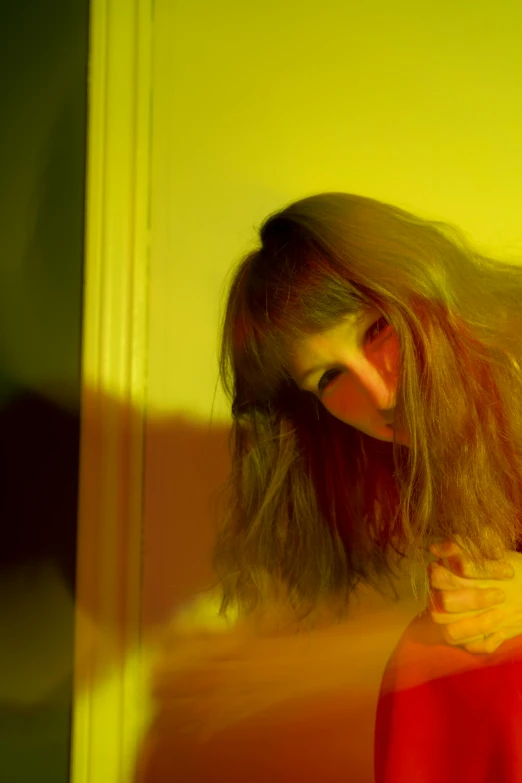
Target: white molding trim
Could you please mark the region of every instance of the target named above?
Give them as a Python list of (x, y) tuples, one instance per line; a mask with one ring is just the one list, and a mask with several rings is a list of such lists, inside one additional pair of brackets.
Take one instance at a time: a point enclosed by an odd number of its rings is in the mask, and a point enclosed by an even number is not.
[(71, 783), (125, 783), (132, 780), (136, 750), (143, 728), (142, 674), (140, 638), (141, 594), (141, 549), (143, 514), (144, 415), (146, 399), (151, 128), (153, 0), (91, 0), (84, 295), (82, 365), (82, 406), (76, 604), (74, 701), (71, 760)]

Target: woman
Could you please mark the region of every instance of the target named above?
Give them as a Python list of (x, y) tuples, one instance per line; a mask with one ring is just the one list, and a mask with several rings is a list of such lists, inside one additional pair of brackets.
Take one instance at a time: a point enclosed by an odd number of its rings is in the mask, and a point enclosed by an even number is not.
[(216, 546), (215, 565), (224, 593), (222, 612), (233, 602), (242, 614), (267, 601), (277, 579), (298, 612), (307, 614), (325, 600), (343, 615), (355, 585), (361, 580), (381, 590), (383, 583), (407, 562), (415, 586), (427, 590), (426, 548), (438, 539), (457, 538), (477, 568), (498, 557), (502, 550), (515, 550), (521, 537), (522, 425), (520, 306), (522, 299), (522, 268), (492, 260), (473, 250), (459, 231), (444, 224), (427, 221), (373, 199), (341, 193), (327, 193), (303, 199), (267, 218), (260, 229), (261, 247), (248, 254), (234, 272), (224, 319), (220, 366), (223, 385), (232, 401), (232, 467), (225, 515)]
[[(418, 596), (430, 599), (431, 618), (425, 613), (407, 630), (384, 674), (376, 738), (377, 781), (455, 779), (438, 776), (429, 747), (423, 749), (430, 768), (417, 758), (413, 776), (403, 776), (409, 747), (398, 739), (411, 716), (401, 698), (415, 687), (441, 681), (474, 660), (493, 659), (506, 643), (516, 646), (521, 633), (517, 589), (522, 570), (516, 551), (521, 538), (522, 446), (520, 303), (522, 299), (522, 268), (492, 260), (472, 248), (460, 231), (372, 199), (343, 193), (324, 193), (297, 201), (266, 219), (260, 229), (260, 246), (245, 257), (234, 272), (223, 322), (221, 377), (232, 404), (232, 472), (224, 495), (225, 509), (216, 544), (214, 564), (222, 592), (220, 615), (226, 618), (232, 608), (240, 622), (275, 604), (288, 607), (288, 629), (346, 618), (355, 589), (361, 583), (395, 596), (394, 581), (407, 571)], [(432, 635), (415, 685), (400, 674), (423, 638), (427, 620)], [(427, 547), (444, 540), (453, 542), (447, 561), (427, 570)], [(465, 657), (441, 672), (432, 668), (441, 648)], [(504, 597), (489, 595), (493, 585), (504, 587)], [(392, 739), (398, 749), (393, 759), (388, 751)], [(500, 571), (507, 564), (510, 578)]]

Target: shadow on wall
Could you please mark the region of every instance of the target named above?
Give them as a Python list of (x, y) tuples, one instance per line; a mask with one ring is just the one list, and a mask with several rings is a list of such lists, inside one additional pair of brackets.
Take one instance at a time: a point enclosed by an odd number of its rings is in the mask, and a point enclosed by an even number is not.
[[(146, 418), (144, 437), (143, 509), (133, 509), (142, 518), (141, 569), (142, 630), (146, 639), (148, 632), (164, 625), (182, 602), (216, 583), (211, 566), (211, 553), (217, 519), (215, 504), (219, 488), (225, 481), (229, 471), (228, 442), (229, 427), (221, 424), (199, 424), (190, 422), (186, 417), (174, 416), (162, 419)], [(136, 466), (131, 467), (128, 457), (130, 453), (129, 442), (137, 422), (138, 412), (123, 405), (120, 401), (88, 389), (83, 394), (83, 426), (91, 445), (82, 468), (84, 484), (83, 508), (84, 524), (93, 519), (95, 523), (94, 535), (89, 539), (93, 550), (79, 555), (87, 565), (86, 591), (79, 595), (80, 608), (99, 625), (103, 626), (110, 618), (94, 616), (99, 604), (97, 574), (103, 579), (103, 568), (115, 569), (113, 561), (103, 561), (103, 539), (98, 537), (96, 525), (104, 526), (100, 517), (99, 496), (107, 490), (104, 484), (104, 465), (108, 452), (103, 440), (108, 420), (117, 433), (117, 441), (120, 452), (110, 467), (118, 464), (122, 470), (113, 488), (119, 491), (113, 502), (120, 504), (116, 523), (122, 544), (121, 553), (125, 556), (126, 532), (130, 511), (128, 505)], [(116, 566), (124, 581), (127, 563), (119, 559)], [(125, 591), (123, 580), (120, 588)]]
[[(76, 521), (78, 513), (78, 488), (80, 441), (80, 415), (64, 408), (29, 390), (20, 390), (0, 409), (0, 474), (2, 478), (0, 497), (0, 514), (3, 521), (3, 544), (0, 548), (0, 567), (4, 582), (9, 582), (18, 573), (24, 573), (22, 583), (28, 588), (40, 578), (43, 563), (54, 563), (66, 590), (73, 596), (75, 591)], [(230, 428), (222, 425), (198, 426), (181, 417), (167, 421), (152, 421), (147, 425), (146, 508), (143, 529), (143, 627), (163, 625), (180, 602), (215, 583), (210, 561), (215, 521), (214, 508), (215, 491), (226, 479), (229, 467), (227, 437)], [(105, 397), (88, 403), (102, 412), (117, 407), (119, 421), (131, 421), (118, 404)], [(90, 605), (80, 607), (97, 622)]]
[[(378, 688), (385, 661), (407, 620), (403, 616), (379, 638), (382, 622), (373, 612), (383, 610), (384, 602), (370, 599), (350, 631), (375, 659), (356, 688), (341, 682), (346, 669), (350, 683), (355, 679), (347, 658), (346, 637), (323, 650), (327, 667), (338, 674), (339, 688), (324, 687), (295, 699), (290, 686), (284, 699), (269, 697), (268, 706), (218, 732), (205, 746), (175, 728), (170, 710), (160, 709), (139, 751), (136, 783), (199, 783), (205, 781), (287, 781), (295, 776), (301, 780), (345, 781), (348, 765), (351, 780), (360, 783), (372, 782), (372, 739)], [(28, 704), (50, 699), (72, 680), (72, 633), (74, 613), (74, 549), (78, 463), (70, 456), (79, 452), (79, 416), (29, 392), (14, 399), (3, 410), (2, 476), (5, 482), (1, 496), (3, 518), (12, 520), (9, 531), (9, 558), (2, 552), (4, 570), (27, 574), (19, 592), (38, 594), (38, 601), (27, 601), (27, 627), (31, 628), (12, 650), (18, 660), (17, 675), (25, 683)], [(216, 521), (216, 497), (229, 472), (228, 425), (200, 425), (175, 417), (148, 421), (146, 432), (145, 516), (143, 521), (142, 636), (145, 643), (168, 623), (178, 604), (215, 583), (210, 558)], [(113, 399), (87, 391), (84, 397), (87, 409), (100, 415), (89, 417), (90, 437), (100, 444), (99, 422), (110, 414), (128, 429), (134, 414)], [(107, 619), (96, 615), (89, 594), (79, 606), (102, 636)], [(298, 651), (303, 682), (318, 665), (317, 654)], [(117, 653), (103, 671), (98, 670), (100, 685), (122, 665)], [(272, 655), (266, 671), (276, 672), (281, 661)], [(39, 658), (25, 657), (27, 648), (40, 650)], [(99, 584), (95, 567), (91, 587), (95, 592)], [(94, 470), (100, 469), (99, 455), (92, 454)], [(235, 678), (240, 670), (232, 668), (226, 675)], [(126, 443), (126, 432), (120, 432), (122, 444)], [(126, 660), (135, 651), (124, 650)], [(32, 577), (28, 569), (28, 563), (34, 564)], [(44, 563), (57, 566), (45, 571)]]
[[(139, 750), (134, 783), (182, 783), (265, 781), (280, 783), (293, 779), (344, 783), (348, 766), (353, 783), (372, 783), (373, 728), (379, 683), (385, 661), (407, 620), (403, 618), (376, 639), (374, 611), (382, 611), (384, 603), (371, 596), (350, 631), (360, 636), (357, 645), (372, 661), (355, 688), (353, 670), (336, 689), (329, 681), (310, 693), (308, 686), (296, 694), (291, 686), (278, 688), (282, 659), (270, 649), (266, 657), (252, 658), (256, 672), (258, 660), (268, 682), (246, 675), (244, 692), (257, 690), (253, 712), (222, 729), (202, 745), (195, 736), (179, 730), (179, 709), (170, 710), (169, 701), (157, 703), (153, 720)], [(230, 473), (229, 426), (221, 424), (198, 424), (180, 416), (150, 419), (146, 425), (142, 581), (142, 637), (145, 644), (168, 626), (174, 612), (183, 602), (216, 583), (210, 564), (218, 510), (219, 490)], [(173, 641), (173, 660), (189, 665), (188, 677), (181, 684), (182, 696), (205, 711), (213, 712), (212, 700), (197, 702), (210, 676), (211, 687), (217, 685), (215, 709), (227, 708), (231, 703), (229, 695), (235, 687), (241, 701), (241, 663), (235, 658), (221, 657), (225, 678), (214, 680), (213, 637), (198, 638), (197, 630), (187, 641), (201, 646), (201, 659)], [(283, 646), (283, 654), (300, 658), (297, 688), (324, 665), (337, 672), (351, 668), (346, 659), (346, 634), (340, 641), (325, 642), (322, 655)], [(113, 400), (92, 398), (87, 407), (130, 427), (133, 411), (125, 411)], [(240, 648), (239, 656), (260, 655), (255, 648)], [(96, 427), (96, 415), (92, 415), (89, 426)], [(95, 625), (102, 626), (104, 621), (94, 616)], [(122, 431), (120, 440), (124, 445), (128, 437)], [(81, 607), (92, 616), (92, 606)], [(94, 468), (100, 462), (93, 453)]]
[[(68, 748), (63, 743), (63, 719), (71, 720), (71, 693), (73, 680), (77, 521), (78, 515), (80, 456), (80, 412), (68, 409), (33, 391), (4, 385), (0, 419), (0, 516), (3, 521), (3, 540), (0, 549), (0, 621), (9, 643), (0, 645), (0, 749), (6, 747), (0, 767), (16, 776), (16, 768), (28, 772), (27, 763), (17, 762), (18, 752), (26, 755), (30, 735), (42, 746), (37, 766), (46, 755), (55, 780), (58, 755), (65, 773), (68, 763)], [(214, 583), (210, 562), (213, 533), (212, 493), (227, 476), (227, 427), (213, 425), (212, 430), (175, 419), (150, 423), (147, 432), (147, 494), (143, 534), (143, 634), (146, 639), (148, 628), (161, 629), (180, 602)], [(130, 422), (133, 413), (108, 397), (96, 398), (87, 391), (87, 407), (105, 414), (111, 410), (121, 422)], [(103, 635), (106, 618), (96, 616), (88, 595), (86, 602), (76, 602), (77, 607)], [(105, 671), (97, 671), (101, 682), (122, 662), (116, 655)], [(98, 587), (96, 567), (93, 572), (92, 590)], [(99, 444), (98, 433), (91, 433)]]
[(230, 426), (219, 423), (206, 424), (193, 422), (182, 416), (169, 419), (152, 418), (147, 424), (146, 453), (146, 472), (143, 567), (143, 618), (146, 626), (161, 625), (171, 614), (175, 606), (217, 582), (211, 566), (211, 556), (216, 526), (218, 522), (216, 506), (219, 490), (228, 478), (230, 467), (228, 444)]

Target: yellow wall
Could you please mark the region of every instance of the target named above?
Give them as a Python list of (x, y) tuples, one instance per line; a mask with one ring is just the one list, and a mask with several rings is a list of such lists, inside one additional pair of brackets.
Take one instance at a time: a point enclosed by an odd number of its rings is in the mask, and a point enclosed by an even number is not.
[[(154, 3), (152, 96), (150, 257), (144, 495), (142, 605), (143, 640), (151, 639), (180, 602), (212, 583), (210, 556), (213, 534), (215, 490), (227, 476), (228, 407), (217, 384), (218, 323), (224, 299), (224, 277), (255, 239), (255, 227), (268, 213), (299, 197), (326, 190), (342, 190), (380, 198), (430, 217), (446, 219), (461, 225), (487, 248), (511, 252), (522, 245), (519, 211), (521, 201), (522, 139), (520, 14), (510, 0), (494, 4), (374, 2), (356, 4), (350, 0), (220, 1), (158, 0)], [(362, 735), (353, 732), (345, 749), (345, 769), (359, 752), (360, 780), (371, 780), (373, 715), (386, 650), (370, 649), (367, 655), (374, 655), (375, 681), (365, 694), (367, 717), (352, 716)], [(171, 777), (183, 767), (172, 750)], [(175, 749), (174, 734), (166, 744)], [(207, 427), (213, 411), (214, 427)]]
[[(377, 197), (433, 217), (457, 222), (488, 247), (509, 250), (521, 244), (522, 119), (520, 38), (522, 27), (519, 5), (510, 0), (494, 3), (426, 3), (379, 0), (357, 4), (343, 0), (284, 0), (263, 2), (160, 0), (156, 4), (152, 216), (152, 255), (149, 401), (152, 410), (164, 413), (175, 411), (208, 421), (217, 377), (216, 356), (218, 318), (224, 275), (254, 238), (253, 228), (269, 212), (294, 199), (322, 190), (342, 190)], [(228, 410), (219, 391), (214, 414), (228, 421)]]

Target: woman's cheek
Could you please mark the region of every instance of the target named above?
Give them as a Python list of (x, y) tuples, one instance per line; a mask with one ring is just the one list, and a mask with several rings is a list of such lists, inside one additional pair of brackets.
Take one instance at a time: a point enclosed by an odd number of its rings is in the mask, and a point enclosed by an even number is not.
[(327, 391), (323, 398), (323, 404), (330, 413), (337, 418), (346, 423), (356, 425), (358, 421), (363, 421), (367, 418), (361, 396), (356, 391), (346, 378), (340, 377), (332, 383), (332, 389)]

